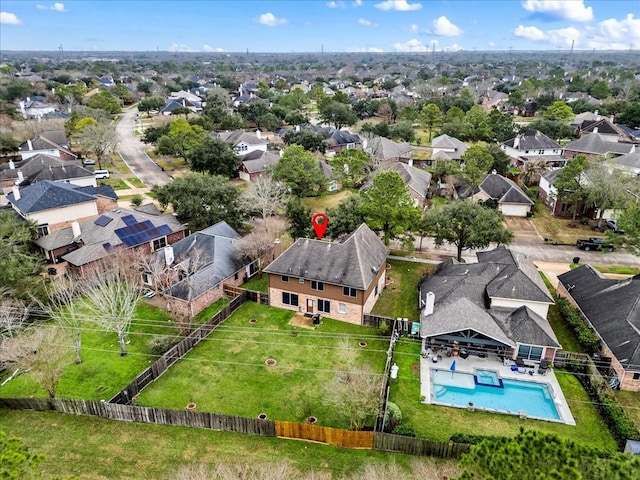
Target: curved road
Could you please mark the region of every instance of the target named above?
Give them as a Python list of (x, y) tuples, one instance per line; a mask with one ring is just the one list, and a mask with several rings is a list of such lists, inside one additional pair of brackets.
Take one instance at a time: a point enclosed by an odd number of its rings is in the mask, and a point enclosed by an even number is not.
[(157, 185), (164, 185), (172, 181), (172, 178), (160, 169), (156, 164), (145, 152), (145, 144), (134, 133), (135, 122), (139, 111), (135, 107), (123, 110), (120, 120), (116, 126), (116, 132), (119, 140), (117, 151), (134, 174), (145, 184), (150, 187)]

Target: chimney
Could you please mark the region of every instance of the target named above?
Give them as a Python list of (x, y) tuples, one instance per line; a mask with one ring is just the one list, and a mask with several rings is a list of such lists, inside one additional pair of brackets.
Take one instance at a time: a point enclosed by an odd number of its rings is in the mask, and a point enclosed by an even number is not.
[(9, 160), (9, 169), (15, 169), (15, 163), (11, 160)]
[(279, 155), (281, 158), (284, 154), (284, 150), (282, 149), (281, 150), (280, 148)]
[(610, 123), (612, 123), (613, 125), (614, 121), (614, 116), (613, 113), (610, 117)]
[(594, 133), (598, 133), (599, 130), (598, 127), (594, 127), (593, 132)]
[(297, 125), (295, 127), (295, 132), (300, 132), (300, 127), (301, 126)]
[(71, 222), (71, 226), (74, 240), (78, 239), (81, 235), (81, 231), (79, 223), (77, 220), (75, 220)]
[(12, 188), (15, 202), (16, 201), (20, 200), (21, 196), (20, 194), (19, 187), (16, 185), (15, 184)]
[(426, 295), (426, 301), (423, 312), (423, 315), (426, 316), (432, 315), (434, 310), (435, 296), (436, 295), (432, 292), (428, 292)]
[(261, 136), (261, 132), (258, 128), (255, 133), (256, 137), (259, 139), (263, 138)]
[(491, 172), (492, 175), (496, 175), (497, 174), (497, 170), (495, 169), (494, 168)]
[(23, 174), (21, 170), (17, 170), (17, 183), (19, 184), (23, 182), (24, 180), (24, 178)]
[(174, 252), (173, 247), (171, 245), (164, 247), (164, 251), (165, 263), (167, 267), (171, 265), (174, 261)]
[(520, 135), (517, 135), (514, 140), (514, 141), (513, 145), (514, 149), (519, 149), (520, 143)]
[(31, 140), (32, 139), (28, 139), (27, 142), (28, 150), (31, 151), (33, 150), (33, 146)]

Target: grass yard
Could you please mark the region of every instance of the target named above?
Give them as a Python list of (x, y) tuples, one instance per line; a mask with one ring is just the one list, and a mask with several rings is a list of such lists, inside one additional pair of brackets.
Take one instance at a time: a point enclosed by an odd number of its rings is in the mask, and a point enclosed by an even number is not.
[(388, 264), (392, 267), (387, 272), (388, 283), (374, 307), (372, 313), (376, 315), (386, 316), (394, 318), (400, 317), (418, 321), (419, 317), (418, 298), (419, 292), (417, 288), (422, 277), (433, 272), (434, 265), (396, 260), (388, 260)]
[[(590, 265), (595, 269), (604, 274), (608, 273), (624, 275), (636, 275), (640, 274), (640, 268), (628, 266), (622, 266), (600, 265)], [(577, 264), (573, 263), (569, 265), (572, 270), (582, 266), (582, 264)]]
[(302, 199), (303, 203), (309, 207), (314, 214), (320, 212), (325, 213), (328, 208), (334, 208), (338, 206), (338, 204), (355, 194), (352, 190), (343, 189), (336, 191), (327, 193), (317, 197), (308, 197)]
[[(553, 217), (548, 207), (538, 200), (535, 202), (535, 213), (531, 220), (537, 231), (545, 238), (556, 241), (560, 244), (575, 245), (576, 241), (581, 238), (600, 237), (603, 235), (599, 232), (593, 231), (589, 225), (582, 225), (578, 220), (564, 219)], [(575, 225), (575, 228), (568, 228), (569, 224)]]
[[(155, 359), (151, 354), (149, 342), (154, 335), (178, 335), (170, 315), (164, 310), (142, 302), (136, 310), (136, 318), (133, 322), (129, 336), (130, 344), (126, 346), (130, 354), (121, 358), (116, 333), (102, 331), (92, 324), (88, 324), (83, 331), (81, 356), (84, 362), (79, 365), (71, 363), (64, 372), (60, 380), (57, 396), (69, 398), (100, 399), (108, 399), (120, 390)], [(23, 374), (12, 380), (0, 388), (0, 397), (27, 397), (32, 395), (38, 397), (46, 396), (45, 391), (27, 375)], [(5, 371), (0, 377), (0, 383), (10, 373)]]
[(170, 172), (187, 168), (188, 166), (187, 162), (183, 158), (167, 156), (158, 156), (156, 160), (156, 164), (164, 171), (168, 171)]
[(268, 275), (261, 273), (252, 278), (240, 287), (249, 290), (264, 292), (268, 292)]
[(640, 429), (640, 392), (625, 391), (619, 390), (615, 390), (615, 396), (618, 401), (623, 407), (625, 411), (633, 420), (637, 428)]
[(446, 469), (450, 475), (455, 475), (455, 462), (429, 458), (364, 450), (350, 450), (314, 443), (188, 428), (132, 423), (89, 417), (37, 412), (0, 410), (0, 427), (11, 436), (20, 436), (33, 451), (45, 454), (45, 459), (38, 469), (43, 478), (80, 478), (84, 480), (120, 480), (175, 479), (179, 466), (200, 463), (207, 465), (247, 465), (259, 468), (274, 464), (285, 464), (305, 474), (306, 478), (330, 479), (349, 478), (363, 478), (362, 470), (367, 464), (384, 465), (396, 464), (406, 469), (416, 462), (433, 467), (434, 474), (431, 478), (445, 478), (442, 474), (436, 475), (436, 469)]
[(192, 318), (192, 325), (200, 325), (204, 323), (220, 311), (229, 303), (229, 298), (223, 297), (218, 300), (210, 305)]
[[(313, 330), (289, 325), (294, 312), (262, 306), (251, 302), (244, 305), (204, 341), (173, 366), (159, 379), (139, 395), (138, 401), (140, 405), (182, 409), (189, 403), (196, 403), (198, 410), (250, 417), (255, 417), (264, 412), (269, 418), (301, 422), (311, 415), (318, 417), (318, 424), (346, 428), (350, 425), (347, 418), (329, 405), (325, 398), (336, 370), (343, 368), (340, 351), (346, 340), (359, 364), (369, 366), (375, 373), (383, 373), (388, 339), (377, 336), (375, 330), (325, 318), (322, 325)], [(270, 358), (278, 362), (275, 366), (267, 367), (265, 361)], [(368, 343), (365, 348), (358, 347), (361, 341)]]
[(109, 178), (107, 179), (102, 179), (98, 181), (98, 185), (109, 185), (115, 190), (123, 190), (131, 188), (122, 179), (116, 178)]
[[(565, 351), (585, 353), (580, 343), (575, 336), (570, 326), (565, 323), (559, 311), (558, 307), (555, 304), (550, 306), (547, 318), (559, 342)], [(555, 295), (556, 291), (555, 289), (546, 276), (541, 271), (539, 273), (542, 279), (551, 294)]]
[(612, 451), (616, 450), (616, 443), (580, 383), (569, 373), (559, 370), (554, 371), (577, 424), (573, 426), (552, 422), (520, 419), (514, 416), (504, 415), (478, 411), (472, 412), (463, 409), (421, 404), (420, 399), (420, 383), (419, 366), (420, 342), (401, 338), (397, 346), (394, 361), (399, 367), (398, 380), (391, 380), (390, 401), (395, 402), (402, 411), (403, 421), (413, 425), (417, 436), (440, 440), (448, 440), (452, 434), (457, 433), (515, 436), (521, 427), (557, 434), (561, 437)]
[(139, 178), (135, 177), (129, 177), (125, 179), (127, 180), (126, 181), (134, 187), (139, 188), (146, 188), (146, 186)]

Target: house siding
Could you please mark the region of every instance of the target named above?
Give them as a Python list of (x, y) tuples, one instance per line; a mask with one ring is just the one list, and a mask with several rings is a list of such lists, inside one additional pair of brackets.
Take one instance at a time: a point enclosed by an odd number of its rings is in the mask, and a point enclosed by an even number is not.
[(546, 319), (548, 314), (549, 304), (544, 303), (527, 301), (519, 299), (508, 299), (495, 297), (491, 297), (491, 307), (504, 307), (514, 309), (520, 308), (522, 306), (526, 306), (537, 314)]

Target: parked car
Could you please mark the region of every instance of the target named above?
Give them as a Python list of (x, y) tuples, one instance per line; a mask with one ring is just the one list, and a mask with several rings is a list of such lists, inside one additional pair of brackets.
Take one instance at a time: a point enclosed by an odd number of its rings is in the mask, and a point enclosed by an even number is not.
[(619, 230), (617, 225), (617, 221), (613, 219), (609, 219), (604, 222), (604, 225), (605, 229), (613, 230), (615, 234), (622, 234), (626, 233), (623, 230)]
[(108, 170), (95, 170), (94, 173), (96, 179), (106, 179), (110, 178), (110, 174)]
[(82, 164), (85, 166), (92, 166), (96, 164), (96, 161), (92, 159), (83, 159)]
[(576, 244), (577, 248), (587, 251), (592, 250), (599, 250), (608, 249), (612, 251), (615, 249), (613, 244), (605, 241), (604, 239), (592, 237), (588, 239), (581, 239), (577, 240)]

